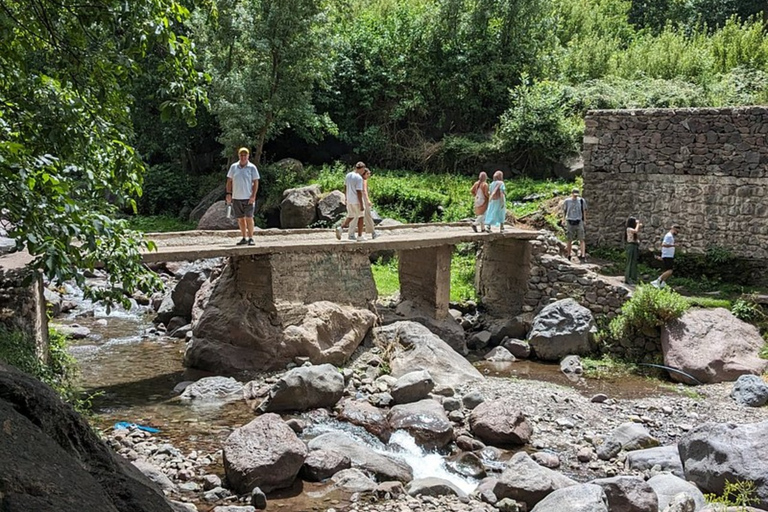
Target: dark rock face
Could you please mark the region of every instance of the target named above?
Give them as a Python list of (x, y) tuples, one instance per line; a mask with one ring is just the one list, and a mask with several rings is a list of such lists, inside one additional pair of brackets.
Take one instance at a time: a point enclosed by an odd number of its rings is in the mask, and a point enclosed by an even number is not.
[(529, 441), (533, 431), (532, 427), (520, 409), (514, 398), (507, 397), (481, 403), (471, 413), (469, 422), (472, 433), (484, 442), (493, 445), (505, 445), (509, 444), (520, 445), (525, 444)]
[(592, 337), (596, 329), (594, 318), (590, 310), (582, 306), (573, 299), (567, 298), (553, 303), (544, 307), (535, 318), (532, 328), (528, 335), (528, 340), (533, 351), (539, 359), (556, 361), (570, 354), (585, 355), (591, 353), (595, 348)]
[(60, 399), (56, 393), (44, 384), (12, 367), (0, 363), (0, 488), (0, 509), (4, 512), (55, 512), (74, 509), (80, 512), (172, 512), (172, 508), (159, 489), (136, 468), (115, 454), (101, 441), (83, 418)]

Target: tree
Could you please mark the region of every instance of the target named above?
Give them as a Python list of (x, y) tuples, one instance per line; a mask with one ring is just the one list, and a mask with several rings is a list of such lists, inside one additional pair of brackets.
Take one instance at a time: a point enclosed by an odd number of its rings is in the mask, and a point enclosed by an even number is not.
[[(130, 112), (132, 83), (148, 72), (164, 77), (160, 92), (165, 116), (177, 112), (191, 121), (198, 103), (204, 99), (191, 41), (173, 31), (190, 13), (185, 6), (173, 0), (103, 0), (87, 3), (71, 0), (0, 0), (0, 31), (3, 35), (0, 57), (0, 216), (13, 226), (9, 234), (17, 240), (17, 248), (35, 256), (32, 266), (57, 282), (73, 278), (81, 287), (85, 280), (81, 270), (103, 265), (109, 277), (104, 289), (86, 288), (87, 297), (121, 301), (136, 290), (149, 291), (158, 280), (141, 265), (140, 248), (150, 246), (113, 215), (118, 208), (135, 208), (134, 198), (141, 194), (143, 166), (132, 147), (133, 134)], [(151, 69), (145, 66), (150, 52), (156, 65)]]
[(217, 115), (222, 132), (220, 139), (229, 155), (239, 146), (255, 146), (254, 159), (257, 163), (261, 160), (264, 143), (290, 127), (306, 140), (313, 140), (323, 132), (335, 129), (328, 117), (317, 113), (314, 108), (312, 98), (314, 88), (323, 86), (328, 67), (324, 62), (329, 50), (324, 45), (323, 19), (325, 15), (322, 3), (315, 0), (218, 0), (216, 11), (206, 16), (198, 15), (193, 22), (195, 29), (203, 38), (206, 68), (213, 78), (210, 93), (213, 111)]

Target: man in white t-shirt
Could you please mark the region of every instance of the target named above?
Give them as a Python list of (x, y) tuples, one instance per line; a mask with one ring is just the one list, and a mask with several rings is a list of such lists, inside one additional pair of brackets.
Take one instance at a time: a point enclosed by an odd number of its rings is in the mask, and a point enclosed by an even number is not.
[(678, 225), (673, 225), (669, 231), (665, 235), (662, 242), (661, 251), (661, 256), (663, 272), (658, 278), (650, 283), (657, 288), (663, 288), (666, 286), (665, 281), (672, 275), (676, 244), (675, 237), (680, 229)]
[[(355, 166), (354, 170), (348, 173), (345, 178), (345, 192), (347, 215), (341, 226), (336, 227), (336, 235), (337, 239), (341, 240), (343, 230), (348, 227), (348, 236), (349, 240), (364, 241), (363, 230), (364, 203), (363, 196), (363, 179), (362, 175), (365, 171), (366, 165), (362, 162), (358, 162)], [(355, 227), (357, 227), (357, 236), (354, 235)]]
[(254, 245), (253, 235), (254, 229), (254, 219), (255, 201), (258, 189), (260, 176), (256, 166), (249, 161), (249, 149), (244, 147), (238, 150), (239, 161), (231, 165), (227, 175), (226, 190), (226, 203), (232, 207), (239, 226), (242, 237), (236, 245)]

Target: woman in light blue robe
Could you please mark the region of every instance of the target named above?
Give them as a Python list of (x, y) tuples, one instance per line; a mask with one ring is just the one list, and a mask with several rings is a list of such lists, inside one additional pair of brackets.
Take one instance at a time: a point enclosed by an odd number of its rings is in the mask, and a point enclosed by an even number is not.
[(505, 193), (506, 189), (503, 180), (503, 175), (502, 171), (496, 171), (493, 176), (493, 181), (489, 189), (489, 202), (485, 217), (485, 223), (490, 233), (490, 227), (495, 226), (500, 226), (500, 232), (504, 232), (504, 225), (506, 218), (506, 202)]

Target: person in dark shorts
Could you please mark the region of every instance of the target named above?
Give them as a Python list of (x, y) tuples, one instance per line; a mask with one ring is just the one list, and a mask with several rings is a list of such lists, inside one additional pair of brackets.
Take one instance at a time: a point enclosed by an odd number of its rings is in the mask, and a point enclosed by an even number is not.
[(661, 249), (661, 258), (663, 271), (659, 278), (651, 282), (652, 285), (657, 288), (664, 288), (666, 285), (666, 281), (673, 273), (675, 250), (677, 245), (675, 239), (680, 229), (678, 225), (673, 225), (663, 238)]
[(255, 201), (260, 179), (259, 173), (255, 165), (249, 161), (249, 149), (244, 147), (238, 150), (239, 161), (231, 165), (227, 175), (226, 190), (226, 204), (232, 206), (242, 237), (236, 245), (254, 245), (253, 235), (254, 229), (254, 219)]
[(581, 197), (579, 197), (579, 188), (573, 188), (571, 197), (567, 198), (563, 203), (562, 212), (564, 220), (563, 225), (566, 232), (566, 251), (569, 261), (572, 255), (572, 245), (573, 241), (579, 241), (579, 260), (582, 262), (586, 261), (585, 227), (587, 206), (587, 202)]

